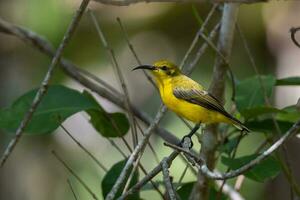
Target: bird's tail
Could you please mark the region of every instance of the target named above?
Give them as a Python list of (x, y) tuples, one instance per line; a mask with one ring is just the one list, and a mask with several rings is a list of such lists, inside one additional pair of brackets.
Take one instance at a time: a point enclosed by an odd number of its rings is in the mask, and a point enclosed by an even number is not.
[(250, 132), (250, 129), (249, 129), (241, 122), (237, 119), (233, 117), (230, 118), (234, 126), (238, 129), (243, 132), (247, 132), (246, 133)]

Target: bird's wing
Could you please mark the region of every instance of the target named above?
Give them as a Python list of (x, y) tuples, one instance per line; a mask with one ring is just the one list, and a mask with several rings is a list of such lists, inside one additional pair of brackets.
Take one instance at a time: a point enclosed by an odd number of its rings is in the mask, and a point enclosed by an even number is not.
[(203, 107), (220, 113), (231, 119), (233, 117), (228, 113), (227, 113), (219, 101), (213, 96), (206, 91), (202, 89), (202, 87), (195, 82), (191, 80), (190, 79), (190, 84), (186, 83), (180, 85), (173, 88), (173, 92), (174, 96), (180, 99), (190, 102), (190, 103), (197, 104)]

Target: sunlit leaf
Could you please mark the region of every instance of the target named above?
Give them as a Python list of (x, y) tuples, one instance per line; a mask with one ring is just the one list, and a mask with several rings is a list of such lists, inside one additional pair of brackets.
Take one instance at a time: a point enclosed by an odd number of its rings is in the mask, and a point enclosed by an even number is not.
[[(276, 177), (279, 174), (280, 170), (280, 165), (279, 163), (274, 157), (270, 156), (256, 165), (251, 169), (244, 174), (247, 177), (253, 180), (260, 182), (262, 182), (268, 179)], [(222, 163), (227, 166), (234, 170), (235, 170), (247, 164), (258, 156), (257, 154), (252, 154), (254, 155), (245, 156), (233, 159), (226, 157), (222, 157)]]
[(297, 77), (290, 77), (279, 79), (276, 81), (276, 85), (279, 86), (293, 86), (300, 85), (300, 78), (299, 76)]
[(284, 113), (281, 113), (276, 116), (276, 119), (281, 121), (285, 121), (294, 123), (298, 120), (300, 119), (300, 112), (299, 108), (295, 105), (291, 106), (290, 106), (283, 109)]
[(90, 109), (86, 111), (89, 114), (90, 118), (90, 122), (93, 126), (102, 136), (107, 137), (120, 137), (125, 135), (128, 131), (130, 126), (129, 125), (128, 119), (126, 118), (125, 114), (116, 112), (117, 113), (109, 113), (104, 110), (97, 102), (93, 97), (92, 95), (85, 91), (84, 90), (84, 95), (97, 104), (97, 109)]
[[(79, 92), (61, 85), (54, 85), (49, 87), (48, 91), (42, 100), (35, 112), (29, 124), (25, 130), (25, 134), (41, 134), (50, 133), (54, 131), (65, 119), (74, 114), (80, 111), (97, 108), (97, 104), (88, 98), (84, 96)], [(14, 133), (19, 125), (25, 114), (29, 109), (34, 98), (36, 94), (37, 89), (30, 91), (18, 98), (11, 106), (11, 107), (0, 110), (0, 128), (1, 128), (11, 133)]]
[(260, 76), (260, 78), (257, 76), (252, 77), (244, 80), (238, 83), (236, 87), (236, 102), (238, 110), (242, 113), (245, 109), (250, 109), (254, 107), (262, 106), (265, 104), (264, 95), (262, 88), (260, 84), (262, 82), (267, 97), (269, 97), (272, 95), (273, 87), (275, 84), (276, 80), (274, 76), (269, 75), (267, 76)]
[[(105, 175), (103, 179), (101, 184), (103, 196), (104, 199), (108, 193), (109, 193), (119, 176), (127, 161), (128, 160), (123, 160), (113, 165)], [(131, 180), (129, 187), (131, 187), (138, 182), (138, 178), (139, 174), (138, 175), (138, 170), (136, 170)], [(132, 200), (136, 200), (140, 199), (139, 197), (139, 193), (137, 192), (131, 195), (127, 198), (126, 199)], [(117, 192), (116, 195), (116, 200), (117, 198), (117, 197), (121, 196), (123, 189), (125, 186), (125, 184), (123, 184)], [(126, 181), (128, 178), (129, 177), (126, 177)]]

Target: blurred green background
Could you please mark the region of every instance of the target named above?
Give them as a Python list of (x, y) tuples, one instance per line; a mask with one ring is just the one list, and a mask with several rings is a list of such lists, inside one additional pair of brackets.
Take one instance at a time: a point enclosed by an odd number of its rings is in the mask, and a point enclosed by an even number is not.
[[(180, 62), (200, 26), (193, 11), (193, 5), (203, 20), (212, 6), (208, 4), (143, 3), (127, 7), (118, 7), (103, 5), (93, 2), (89, 6), (95, 14), (100, 23), (106, 37), (115, 53), (122, 70), (126, 78), (132, 102), (146, 112), (153, 116), (161, 103), (158, 94), (140, 72), (130, 72), (137, 63), (129, 50), (116, 19), (120, 17), (129, 34), (130, 39), (143, 63), (151, 63), (159, 59), (169, 59), (176, 63)], [(66, 180), (70, 179), (80, 199), (90, 199), (90, 195), (82, 187), (62, 166), (50, 153), (52, 149), (56, 150), (67, 162), (88, 184), (101, 198), (101, 181), (105, 173), (95, 165), (60, 128), (55, 133), (45, 136), (24, 136), (11, 156), (4, 168), (0, 170), (0, 199), (11, 200), (20, 199), (27, 200), (74, 199)], [(295, 70), (299, 61), (299, 52), (290, 41), (288, 31), (291, 26), (296, 26), (297, 13), (300, 3), (296, 1), (286, 2), (273, 2), (264, 4), (244, 5), (240, 7), (238, 21), (247, 39), (261, 73), (266, 74), (275, 74), (279, 77), (284, 76), (300, 75), (300, 70)], [(0, 108), (9, 106), (18, 96), (39, 85), (51, 60), (38, 51), (11, 36), (0, 34)], [(0, 5), (1, 17), (8, 21), (25, 27), (45, 37), (57, 47), (80, 1), (64, 0), (49, 0), (45, 1), (35, 0), (13, 0), (9, 1), (1, 0)], [(100, 41), (89, 15), (85, 14), (76, 33), (65, 51), (64, 56), (76, 64), (120, 89), (107, 54)], [(64, 124), (73, 135), (109, 168), (113, 164), (122, 159), (120, 154), (90, 126), (84, 114), (80, 113), (68, 119)], [(251, 181), (247, 179), (241, 191), (245, 199), (280, 199), (289, 193), (289, 188), (281, 174), (275, 179), (264, 184)], [(232, 70), (239, 80), (255, 75), (239, 37), (236, 33), (231, 63)], [(212, 50), (208, 49), (197, 65), (192, 77), (207, 87), (209, 86), (215, 55)], [(164, 118), (161, 125), (179, 137), (188, 131), (185, 125), (172, 114), (168, 113)], [(297, 91), (288, 89), (276, 91), (274, 101), (279, 108), (295, 103), (297, 98)], [(264, 136), (257, 134), (250, 136), (241, 143), (238, 155), (247, 155), (259, 144)], [(84, 89), (80, 85), (64, 75), (58, 67), (51, 83), (60, 83), (79, 90)], [(170, 153), (170, 149), (164, 147), (160, 138), (153, 136), (152, 143), (161, 159)], [(176, 159), (170, 171), (177, 182), (185, 166), (180, 159)], [(149, 172), (156, 164), (154, 157), (148, 149), (141, 160)], [(0, 152), (3, 152), (11, 136), (4, 133), (0, 135)], [(104, 106), (107, 111), (115, 111), (120, 109), (100, 97), (99, 102)], [(154, 191), (143, 191), (140, 196), (144, 199), (160, 199)], [(294, 140), (291, 144), (291, 157), (299, 150), (296, 146), (299, 142)], [(218, 12), (208, 26), (209, 31), (222, 15)], [(196, 180), (190, 171), (189, 171), (183, 182)], [(230, 84), (228, 84), (227, 93), (227, 107), (231, 106), (230, 97)], [(123, 142), (115, 141), (124, 149)], [(220, 163), (219, 169), (226, 169)], [(161, 176), (157, 176), (156, 180), (161, 180)]]

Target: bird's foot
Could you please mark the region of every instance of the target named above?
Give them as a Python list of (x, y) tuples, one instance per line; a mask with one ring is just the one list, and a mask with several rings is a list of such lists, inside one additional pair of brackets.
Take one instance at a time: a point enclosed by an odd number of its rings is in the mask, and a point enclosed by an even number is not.
[(200, 127), (200, 123), (198, 123), (191, 131), (191, 132), (183, 137), (179, 145), (180, 146), (183, 148), (186, 148), (191, 149), (193, 146), (192, 137), (197, 131)]
[(193, 147), (192, 135), (188, 134), (189, 135), (185, 135), (182, 139), (179, 145), (180, 147), (190, 149)]

